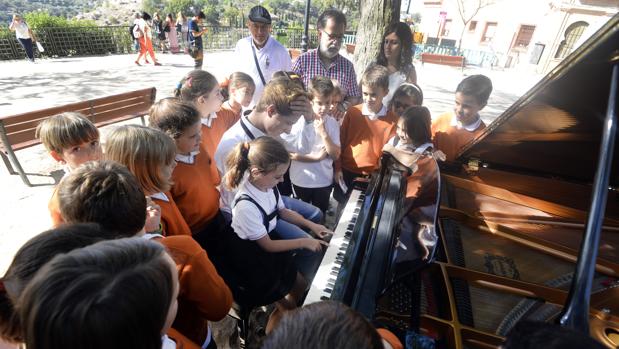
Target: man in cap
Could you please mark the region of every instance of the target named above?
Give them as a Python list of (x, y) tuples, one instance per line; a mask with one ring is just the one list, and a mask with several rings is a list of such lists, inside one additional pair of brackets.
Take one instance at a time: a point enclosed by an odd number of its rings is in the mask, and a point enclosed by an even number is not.
[(249, 13), (248, 20), (248, 26), (251, 36), (239, 40), (236, 45), (235, 50), (235, 56), (238, 62), (234, 66), (235, 71), (240, 71), (249, 74), (253, 79), (256, 87), (252, 102), (252, 108), (259, 101), (265, 86), (270, 80), (274, 72), (282, 70), (286, 71), (290, 71), (292, 65), (290, 56), (286, 48), (274, 38), (270, 36), (271, 26), (271, 17), (267, 9), (259, 5), (252, 8)]

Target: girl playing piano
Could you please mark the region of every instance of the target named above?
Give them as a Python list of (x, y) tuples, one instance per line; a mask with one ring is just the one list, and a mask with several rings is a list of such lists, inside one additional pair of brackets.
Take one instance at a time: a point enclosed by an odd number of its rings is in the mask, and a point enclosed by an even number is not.
[[(289, 154), (281, 143), (270, 137), (260, 137), (252, 141), (239, 143), (231, 152), (227, 159), (227, 168), (229, 169), (224, 178), (226, 184), (231, 188), (239, 187), (232, 206), (232, 227), (240, 239), (232, 239), (234, 252), (239, 259), (246, 260), (245, 273), (248, 278), (266, 274), (271, 275), (279, 273), (290, 264), (286, 259), (290, 259), (289, 251), (304, 249), (319, 252), (327, 243), (321, 240), (312, 238), (301, 238), (286, 240), (274, 240), (269, 235), (275, 228), (278, 218), (311, 231), (319, 237), (324, 238), (332, 233), (322, 225), (314, 223), (295, 212), (285, 207), (276, 185), (281, 182), (290, 162)], [(306, 282), (298, 272), (292, 290), (287, 296), (276, 303), (277, 307), (271, 316), (266, 328), (267, 334), (279, 318), (282, 311), (295, 308), (306, 287)]]

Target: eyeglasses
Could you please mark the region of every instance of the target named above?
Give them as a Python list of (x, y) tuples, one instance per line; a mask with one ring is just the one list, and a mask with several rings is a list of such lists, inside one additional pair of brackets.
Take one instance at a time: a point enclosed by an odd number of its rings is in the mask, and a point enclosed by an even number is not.
[(344, 38), (344, 34), (343, 33), (341, 34), (329, 33), (323, 30), (322, 33), (326, 34), (327, 35), (329, 40), (334, 41), (340, 41)]

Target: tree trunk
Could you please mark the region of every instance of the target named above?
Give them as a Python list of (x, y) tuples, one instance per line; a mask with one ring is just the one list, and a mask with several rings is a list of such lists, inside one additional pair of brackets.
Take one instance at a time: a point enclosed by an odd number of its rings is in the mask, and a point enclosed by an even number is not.
[(361, 12), (358, 29), (356, 35), (356, 44), (354, 58), (355, 70), (359, 81), (367, 66), (375, 61), (380, 49), (383, 34), (385, 29), (389, 24), (398, 22), (401, 0), (360, 0)]

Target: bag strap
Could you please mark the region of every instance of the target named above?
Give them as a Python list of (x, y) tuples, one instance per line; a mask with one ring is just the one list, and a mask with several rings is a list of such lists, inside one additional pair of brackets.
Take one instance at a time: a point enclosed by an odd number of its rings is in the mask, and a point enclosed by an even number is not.
[(243, 128), (243, 129), (246, 135), (252, 140), (256, 139), (255, 138), (255, 136), (253, 134), (245, 124), (243, 121), (242, 117), (240, 120), (241, 127)]
[(250, 42), (250, 45), (252, 49), (254, 61), (259, 74), (261, 80), (263, 84), (263, 86), (266, 86), (266, 82), (265, 80), (259, 64), (256, 53), (255, 48), (252, 42)]

